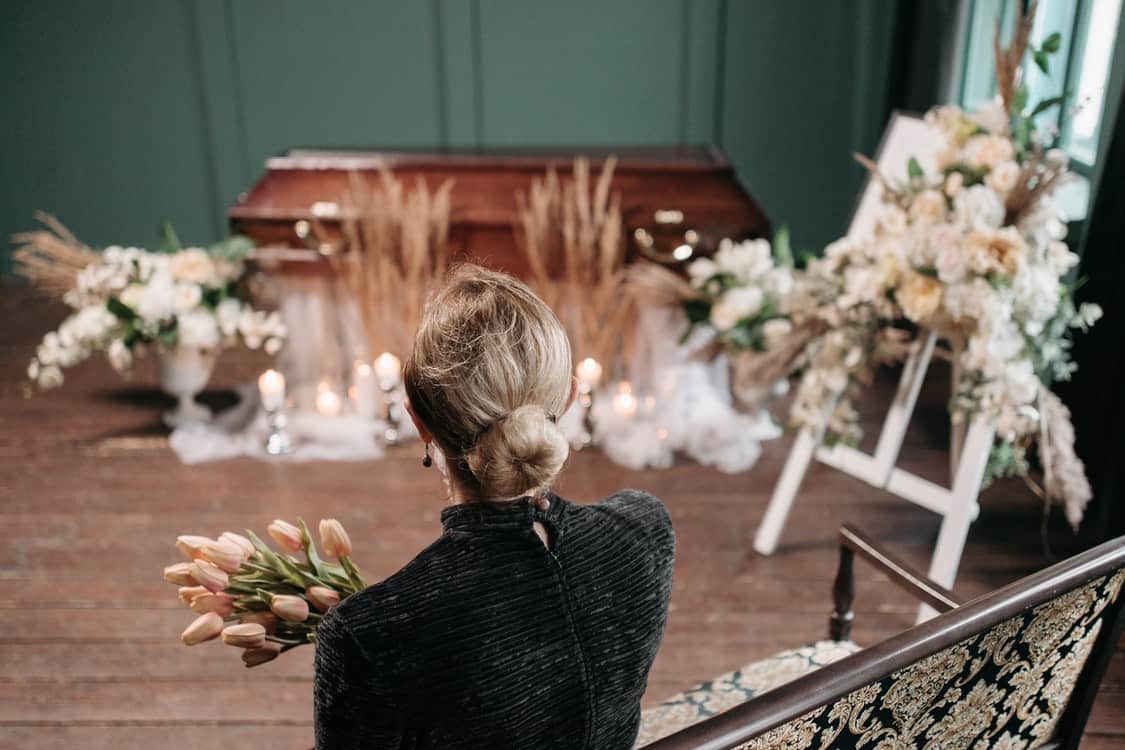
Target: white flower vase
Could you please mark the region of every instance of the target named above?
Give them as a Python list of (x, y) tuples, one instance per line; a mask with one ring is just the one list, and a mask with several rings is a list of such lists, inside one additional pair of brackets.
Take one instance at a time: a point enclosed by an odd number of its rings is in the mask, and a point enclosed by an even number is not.
[(212, 415), (209, 409), (195, 402), (195, 397), (206, 385), (211, 375), (217, 356), (217, 351), (181, 346), (174, 349), (161, 349), (159, 357), (160, 363), (160, 380), (162, 389), (168, 394), (178, 399), (178, 407), (163, 414), (164, 423), (173, 428), (193, 423), (200, 423), (210, 421)]

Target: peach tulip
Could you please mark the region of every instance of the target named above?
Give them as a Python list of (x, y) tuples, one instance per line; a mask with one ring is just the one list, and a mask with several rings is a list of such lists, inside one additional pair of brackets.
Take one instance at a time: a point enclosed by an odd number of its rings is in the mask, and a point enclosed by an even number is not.
[(316, 610), (323, 613), (340, 602), (341, 598), (340, 593), (328, 587), (320, 586), (311, 586), (306, 589), (306, 597)]
[(241, 623), (228, 626), (221, 631), (222, 639), (225, 644), (248, 649), (261, 648), (266, 644), (266, 632), (262, 625), (254, 623)]
[(175, 545), (185, 556), (190, 561), (202, 556), (202, 550), (203, 546), (212, 541), (209, 537), (194, 535), (182, 535), (177, 538)]
[(227, 531), (220, 535), (219, 540), (233, 543), (240, 547), (243, 553), (243, 558), (248, 559), (256, 554), (256, 550), (252, 542), (246, 537), (240, 534), (233, 532)]
[(195, 575), (194, 563), (184, 562), (165, 567), (163, 575), (165, 581), (180, 586), (194, 586), (201, 583)]
[(275, 632), (278, 621), (278, 617), (271, 612), (265, 611), (253, 612), (240, 615), (239, 620), (240, 623), (256, 623), (261, 625), (265, 628), (266, 632), (271, 634)]
[(209, 540), (202, 548), (202, 557), (228, 573), (236, 573), (244, 560), (243, 549), (234, 542), (222, 540), (213, 541)]
[(212, 563), (201, 559), (189, 564), (194, 581), (198, 583), (214, 593), (222, 591), (229, 585), (229, 579), (228, 574)]
[(301, 530), (296, 526), (280, 519), (276, 519), (267, 526), (267, 532), (283, 550), (293, 553), (302, 551), (304, 547)]
[(194, 598), (203, 594), (210, 593), (205, 587), (196, 585), (194, 586), (184, 586), (180, 587), (178, 592), (180, 600), (185, 604), (190, 606)]
[(242, 655), (242, 659), (247, 667), (253, 667), (273, 660), (280, 654), (281, 644), (266, 640), (262, 647), (245, 650)]
[(308, 618), (309, 612), (308, 604), (302, 597), (293, 595), (277, 595), (272, 597), (270, 604), (271, 611), (284, 621), (291, 622), (303, 622)]
[(215, 612), (208, 612), (197, 617), (181, 634), (181, 639), (184, 644), (189, 646), (213, 639), (219, 636), (223, 629), (223, 618)]
[(214, 612), (225, 618), (233, 615), (234, 603), (234, 597), (225, 593), (204, 593), (192, 599), (190, 606), (193, 611), (201, 614), (209, 612)]
[(342, 524), (337, 519), (322, 519), (319, 524), (319, 530), (321, 541), (327, 555), (332, 558), (340, 558), (350, 556), (352, 549), (351, 541)]

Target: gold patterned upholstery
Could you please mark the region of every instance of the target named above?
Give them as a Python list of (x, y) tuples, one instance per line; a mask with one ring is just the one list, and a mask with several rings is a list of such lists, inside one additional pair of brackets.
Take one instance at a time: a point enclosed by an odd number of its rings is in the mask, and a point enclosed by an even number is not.
[(857, 652), (861, 649), (852, 642), (821, 641), (812, 645), (782, 652), (772, 657), (752, 663), (694, 687), (642, 712), (641, 724), (635, 747), (639, 748), (686, 727), (708, 718), (755, 697), (773, 688), (803, 676), (833, 662)]
[(1125, 570), (1100, 578), (900, 670), (880, 681), (866, 686), (739, 746), (735, 750), (796, 750), (838, 748), (863, 748), (867, 750), (904, 750), (921, 747), (948, 750), (1031, 750), (1049, 740), (1068, 702), (1103, 624), (1103, 612), (1120, 594)]

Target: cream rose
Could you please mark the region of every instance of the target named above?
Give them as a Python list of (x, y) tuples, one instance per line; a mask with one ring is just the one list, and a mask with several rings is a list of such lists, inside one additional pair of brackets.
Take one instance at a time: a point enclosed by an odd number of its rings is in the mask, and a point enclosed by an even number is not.
[(997, 230), (979, 230), (970, 232), (965, 241), (965, 247), (970, 266), (974, 272), (984, 275), (994, 273), (1010, 278), (1015, 276), (1023, 263), (1028, 251), (1027, 244), (1017, 230), (1011, 227), (1007, 227)]
[(996, 192), (1006, 195), (1014, 189), (1018, 182), (1022, 171), (1019, 165), (1014, 161), (1009, 160), (996, 165), (985, 178), (986, 184)]
[(963, 156), (969, 165), (978, 168), (991, 168), (1003, 162), (1012, 160), (1016, 154), (1013, 143), (1007, 137), (988, 135), (974, 135), (967, 140), (963, 149)]
[(197, 248), (189, 248), (175, 253), (170, 260), (169, 268), (174, 279), (178, 281), (199, 284), (208, 284), (214, 280), (216, 273), (214, 262), (204, 249)]
[(918, 194), (910, 206), (910, 215), (914, 220), (929, 224), (937, 223), (945, 218), (947, 206), (945, 197), (938, 190), (928, 189)]
[(904, 280), (896, 292), (896, 298), (906, 317), (915, 322), (924, 324), (930, 320), (937, 310), (941, 302), (942, 286), (940, 282), (932, 277), (917, 273), (911, 273)]

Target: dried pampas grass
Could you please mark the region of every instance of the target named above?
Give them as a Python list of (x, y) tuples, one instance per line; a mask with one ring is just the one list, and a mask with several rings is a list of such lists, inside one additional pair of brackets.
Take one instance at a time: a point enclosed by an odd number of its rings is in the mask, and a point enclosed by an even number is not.
[(359, 173), (352, 173), (350, 190), (344, 199), (343, 247), (329, 257), (339, 277), (356, 302), (372, 354), (389, 352), (404, 358), (409, 352), (428, 294), (447, 272), (452, 180), (445, 181), (432, 193), (420, 177), (413, 189), (406, 189), (389, 168), (382, 168), (379, 175), (379, 189), (374, 189)]
[(1061, 504), (1068, 522), (1076, 532), (1087, 505), (1092, 498), (1093, 492), (1085, 473), (1085, 466), (1074, 450), (1075, 435), (1070, 412), (1063, 402), (1049, 389), (1041, 388), (1039, 400), (1040, 419), (1039, 456), (1044, 473), (1044, 486), (1042, 490), (1045, 502)]
[(627, 352), (631, 349), (633, 309), (623, 292), (624, 272), (624, 242), (620, 195), (610, 193), (616, 158), (608, 157), (592, 190), (589, 163), (585, 158), (575, 159), (572, 180), (561, 179), (552, 167), (543, 179), (533, 179), (528, 193), (517, 192), (518, 216), (516, 234), (530, 266), (529, 283), (538, 295), (556, 312), (567, 331), (577, 358), (593, 357), (606, 365), (612, 365), (618, 352)]
[(61, 299), (66, 293), (75, 287), (77, 275), (81, 270), (98, 259), (98, 253), (78, 240), (61, 222), (45, 212), (36, 212), (35, 218), (47, 228), (14, 234), (11, 239), (17, 246), (13, 254), (16, 273), (26, 279), (35, 287), (47, 294)]

